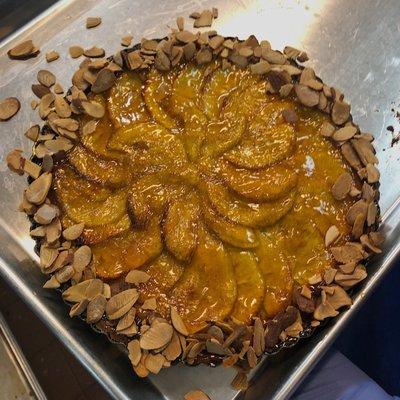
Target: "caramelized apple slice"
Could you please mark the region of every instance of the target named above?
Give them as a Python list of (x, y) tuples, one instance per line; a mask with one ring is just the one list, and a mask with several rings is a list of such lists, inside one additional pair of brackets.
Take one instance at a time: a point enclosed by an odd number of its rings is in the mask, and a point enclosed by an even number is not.
[(153, 68), (149, 73), (146, 87), (144, 91), (144, 97), (146, 105), (150, 113), (154, 120), (168, 129), (176, 128), (175, 120), (169, 116), (169, 115), (163, 107), (162, 102), (171, 95), (173, 74), (169, 73), (168, 74), (159, 72), (157, 69)]
[(245, 122), (245, 118), (239, 115), (234, 118), (208, 124), (206, 130), (205, 141), (202, 150), (202, 154), (206, 156), (213, 157), (218, 156), (237, 145), (241, 139), (246, 126)]
[(237, 293), (232, 264), (230, 259), (222, 244), (204, 232), (200, 233), (200, 241), (197, 247), (191, 262), (185, 269), (181, 277), (170, 293), (169, 296), (171, 303), (177, 307), (180, 314), (183, 318), (190, 332), (194, 332), (204, 327), (205, 321), (214, 320), (223, 320), (231, 311), (235, 301)]
[(160, 216), (164, 213), (167, 203), (185, 192), (185, 189), (182, 185), (170, 183), (166, 180), (160, 180), (158, 175), (153, 174), (144, 176), (134, 183), (128, 200), (128, 211), (135, 226), (145, 226), (153, 215)]
[(231, 259), (233, 264), (236, 283), (237, 285), (237, 298), (230, 316), (244, 323), (249, 323), (251, 319), (257, 312), (264, 298), (264, 282), (262, 274), (259, 269), (256, 257), (252, 253), (241, 251), (243, 252), (231, 252)]
[(92, 265), (97, 275), (106, 278), (115, 278), (119, 276), (123, 273), (143, 266), (158, 257), (162, 251), (161, 233), (158, 220), (153, 220), (145, 230), (137, 230), (131, 231), (126, 234), (119, 237), (113, 238), (105, 242), (92, 246), (93, 259), (92, 260)]
[(219, 213), (232, 221), (242, 225), (258, 228), (273, 225), (280, 219), (290, 211), (293, 206), (295, 195), (293, 191), (281, 199), (272, 202), (256, 203), (248, 203), (239, 198), (225, 188), (224, 185), (218, 182), (207, 182), (206, 185), (209, 198), (212, 205)]
[(271, 127), (262, 122), (258, 121), (251, 124), (239, 145), (225, 154), (226, 159), (237, 166), (252, 169), (264, 168), (288, 158), (294, 152), (296, 140), (295, 132), (293, 127), (287, 124), (283, 124)]
[(186, 163), (186, 152), (181, 142), (174, 134), (170, 133), (162, 126), (153, 122), (145, 122), (147, 123), (134, 124), (121, 128), (115, 132), (109, 143), (110, 149), (126, 151), (131, 153), (134, 165), (141, 166), (176, 166)]
[(291, 264), (285, 254), (284, 237), (278, 226), (270, 229), (266, 232), (259, 234), (260, 245), (257, 249), (257, 255), (259, 259), (259, 267), (264, 277), (265, 287), (264, 308), (268, 318), (272, 318), (278, 313), (285, 310), (291, 301), (291, 296), (293, 288), (293, 281), (291, 273)]
[(77, 145), (69, 152), (68, 157), (70, 163), (79, 174), (92, 181), (97, 182), (103, 185), (115, 187), (122, 187), (126, 185), (129, 178), (129, 169), (121, 162), (113, 160), (109, 160), (97, 157), (81, 146)]
[[(84, 228), (81, 236), (83, 240), (84, 244), (93, 245), (104, 241), (111, 238), (122, 234), (128, 231), (131, 227), (131, 222), (129, 217), (126, 213), (122, 218), (116, 221), (111, 224)], [(63, 229), (80, 222), (81, 221), (73, 221), (66, 216), (62, 216), (62, 223)]]
[(166, 247), (178, 260), (189, 261), (197, 245), (197, 225), (199, 213), (199, 206), (194, 196), (184, 196), (177, 199), (170, 204), (167, 210), (163, 226), (164, 235)]
[(265, 169), (255, 170), (250, 170), (238, 168), (227, 162), (221, 162), (221, 175), (228, 187), (247, 199), (257, 202), (268, 201), (275, 200), (287, 195), (297, 185), (297, 173), (291, 168), (284, 164), (275, 165)]
[(220, 68), (213, 72), (211, 76), (205, 85), (202, 98), (203, 102), (203, 110), (209, 119), (213, 119), (218, 118), (220, 111), (225, 100), (229, 94), (240, 86), (240, 82), (250, 73), (247, 69), (241, 69), (235, 67), (223, 70)]
[(234, 223), (222, 217), (209, 205), (207, 199), (203, 203), (202, 212), (203, 218), (207, 227), (212, 231), (223, 241), (235, 247), (247, 249), (257, 247), (258, 245), (258, 240), (253, 229)]
[(148, 115), (142, 95), (142, 88), (143, 84), (138, 74), (133, 72), (128, 72), (121, 75), (111, 89), (110, 94), (107, 100), (107, 106), (112, 123), (113, 123), (116, 128), (136, 122), (140, 122), (148, 120)]

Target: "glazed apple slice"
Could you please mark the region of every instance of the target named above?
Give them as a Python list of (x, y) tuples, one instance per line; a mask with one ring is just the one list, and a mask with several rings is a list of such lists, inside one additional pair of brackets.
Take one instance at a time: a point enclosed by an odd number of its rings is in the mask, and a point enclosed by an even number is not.
[(237, 293), (232, 264), (228, 254), (221, 243), (213, 238), (205, 232), (200, 232), (200, 240), (191, 262), (185, 269), (181, 277), (169, 294), (170, 301), (177, 307), (180, 314), (183, 318), (190, 332), (194, 333), (205, 326), (205, 321), (216, 320), (220, 321), (227, 317), (231, 311), (236, 299)]
[(178, 166), (186, 163), (186, 152), (181, 142), (174, 134), (170, 133), (162, 126), (153, 122), (142, 123), (134, 124), (118, 129), (109, 142), (109, 149), (124, 151), (131, 153), (133, 166), (140, 169), (146, 166)]
[(167, 209), (165, 219), (163, 225), (164, 238), (167, 249), (179, 260), (184, 261), (189, 261), (197, 245), (198, 239), (197, 230), (199, 214), (199, 207), (197, 199), (193, 196), (182, 196), (171, 202)]
[(103, 185), (114, 187), (122, 187), (128, 184), (130, 171), (125, 163), (114, 160), (101, 158), (96, 156), (78, 144), (68, 153), (68, 159), (70, 163), (79, 174), (91, 181), (97, 182)]
[(143, 84), (138, 74), (134, 72), (128, 72), (121, 74), (111, 89), (107, 101), (107, 106), (111, 120), (116, 128), (138, 122), (148, 121), (149, 117), (144, 100), (142, 96), (142, 90)]
[(126, 213), (126, 202), (128, 194), (126, 190), (119, 190), (114, 192), (104, 188), (97, 184), (84, 180), (74, 173), (70, 167), (64, 166), (56, 170), (54, 188), (55, 186), (55, 192), (58, 202), (70, 219), (77, 223), (84, 222), (87, 227), (93, 227), (113, 223), (121, 219)]
[(235, 247), (246, 249), (253, 248), (258, 246), (258, 240), (253, 229), (235, 223), (222, 217), (209, 205), (207, 200), (205, 198), (202, 205), (202, 215), (206, 226), (219, 237), (222, 241)]
[(263, 232), (259, 236), (260, 245), (257, 249), (257, 254), (259, 261), (259, 268), (263, 275), (265, 284), (264, 309), (268, 318), (272, 318), (280, 312), (285, 310), (288, 305), (290, 305), (293, 286), (293, 280), (291, 272), (291, 264), (288, 257), (285, 254), (285, 239), (284, 234), (279, 226), (270, 228), (267, 232)]
[[(122, 234), (130, 229), (131, 229), (131, 222), (129, 217), (126, 213), (122, 218), (116, 221), (111, 224), (103, 225), (92, 227), (85, 227), (82, 233), (82, 237), (84, 244), (93, 245), (104, 241), (111, 238)], [(63, 229), (83, 221), (73, 221), (66, 215), (62, 217), (62, 223)]]
[(239, 224), (251, 227), (258, 228), (273, 225), (292, 209), (295, 197), (294, 191), (290, 192), (287, 196), (275, 201), (260, 203), (248, 203), (226, 189), (222, 183), (208, 181), (206, 186), (209, 199), (214, 209), (230, 220)]
[(257, 120), (251, 123), (243, 136), (241, 141), (238, 146), (232, 149), (225, 154), (225, 158), (237, 166), (252, 169), (259, 169), (272, 165), (288, 158), (295, 150), (296, 137), (294, 128), (287, 124), (269, 126), (262, 121)]
[(145, 230), (137, 230), (131, 231), (121, 236), (113, 238), (105, 242), (92, 246), (92, 250), (93, 256), (92, 261), (92, 265), (97, 275), (106, 278), (115, 278), (128, 271), (141, 267), (157, 258), (162, 253), (162, 248), (161, 233), (158, 220), (154, 219)]
[(240, 87), (240, 83), (251, 73), (246, 69), (241, 69), (234, 67), (223, 70), (219, 68), (212, 73), (204, 87), (202, 99), (203, 104), (202, 108), (209, 119), (214, 119), (218, 118), (220, 111), (225, 100), (232, 92)]
[(154, 120), (168, 129), (176, 128), (176, 124), (174, 120), (161, 105), (170, 97), (172, 90), (173, 75), (170, 73), (166, 74), (158, 71), (158, 70), (154, 68), (149, 72), (144, 93), (144, 97), (146, 105), (150, 113)]
[(287, 195), (290, 191), (296, 187), (297, 181), (297, 175), (294, 169), (285, 164), (278, 164), (265, 169), (254, 170), (250, 170), (242, 168), (238, 168), (228, 162), (221, 162), (221, 176), (224, 180), (227, 186), (234, 191), (244, 197), (252, 201), (258, 202), (275, 200)]
[(246, 128), (246, 122), (244, 117), (238, 115), (234, 118), (216, 122), (212, 122), (207, 125), (204, 143), (202, 149), (202, 155), (208, 157), (215, 157), (221, 155), (235, 146), (239, 143)]
[(259, 309), (263, 301), (265, 288), (264, 287), (264, 281), (261, 271), (259, 270), (257, 258), (251, 253), (243, 251), (233, 251), (230, 255), (233, 264), (236, 283), (237, 285), (237, 298), (230, 316), (241, 322), (248, 324)]

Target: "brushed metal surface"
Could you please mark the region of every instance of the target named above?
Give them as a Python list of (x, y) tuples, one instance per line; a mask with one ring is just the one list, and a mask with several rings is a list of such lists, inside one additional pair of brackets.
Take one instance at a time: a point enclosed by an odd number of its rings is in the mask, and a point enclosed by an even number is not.
[[(319, 331), (310, 339), (302, 341), (298, 346), (267, 358), (257, 371), (251, 387), (243, 397), (247, 399), (285, 399), (290, 395), (330, 345), (391, 266), (399, 252), (400, 185), (395, 184), (400, 168), (399, 155), (400, 147), (390, 147), (391, 135), (385, 130), (388, 125), (398, 126), (398, 122), (391, 111), (399, 100), (400, 80), (397, 73), (400, 63), (400, 2), (393, 0), (229, 0), (168, 1), (145, 0), (63, 0), (0, 44), (0, 97), (16, 96), (21, 100), (22, 109), (13, 119), (0, 125), (2, 144), (0, 150), (2, 159), (12, 148), (19, 147), (29, 153), (30, 145), (22, 133), (38, 118), (28, 105), (33, 96), (28, 88), (35, 80), (37, 69), (46, 68), (54, 72), (63, 86), (68, 88), (72, 73), (80, 61), (69, 59), (68, 46), (75, 44), (84, 46), (101, 45), (110, 55), (119, 48), (120, 37), (130, 33), (138, 40), (142, 37), (163, 37), (168, 31), (167, 25), (173, 26), (177, 15), (187, 16), (191, 11), (213, 6), (219, 7), (220, 16), (212, 26), (224, 35), (237, 35), (242, 38), (254, 33), (259, 39), (269, 39), (274, 48), (281, 49), (288, 44), (306, 49), (311, 59), (310, 64), (326, 82), (342, 90), (352, 104), (354, 120), (365, 130), (374, 134), (380, 162), (381, 180), (381, 207), (388, 238), (384, 246), (384, 253), (370, 264), (368, 278), (355, 292), (353, 306)], [(181, 399), (185, 392), (194, 388), (202, 388), (215, 400), (226, 400), (238, 398), (239, 394), (228, 387), (234, 373), (228, 369), (201, 367), (173, 367), (146, 381), (135, 378), (121, 349), (86, 327), (84, 323), (68, 317), (66, 307), (55, 292), (42, 290), (44, 279), (35, 265), (37, 259), (33, 250), (33, 242), (27, 234), (29, 226), (25, 216), (15, 211), (26, 180), (10, 175), (3, 161), (0, 166), (0, 272), (26, 301), (109, 392), (117, 399)], [(44, 53), (51, 50), (59, 51), (62, 59), (47, 65), (43, 56), (22, 62), (10, 61), (5, 55), (7, 50), (21, 40), (32, 37)], [(104, 22), (97, 28), (88, 31), (84, 27), (85, 17), (100, 15)]]

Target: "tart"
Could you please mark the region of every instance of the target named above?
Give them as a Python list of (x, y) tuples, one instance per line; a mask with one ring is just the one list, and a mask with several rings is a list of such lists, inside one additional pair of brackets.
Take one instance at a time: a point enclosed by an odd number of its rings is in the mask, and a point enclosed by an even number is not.
[(31, 127), (26, 135), (35, 142), (33, 160), (24, 159), (18, 150), (8, 156), (9, 166), (18, 173), (27, 172), (31, 177), (20, 207), (32, 218), (31, 236), (37, 238), (42, 272), (52, 275), (44, 287), (61, 289), (63, 299), (71, 305), (70, 316), (79, 316), (128, 347), (130, 362), (139, 376), (155, 373), (174, 362), (222, 364), (239, 368), (236, 386), (243, 389), (245, 372), (256, 366), (264, 353), (274, 352), (284, 343), (308, 335), (325, 319), (337, 316), (341, 308), (352, 304), (347, 291), (366, 277), (365, 261), (379, 250), (382, 238), (378, 228), (379, 173), (371, 135), (361, 132), (350, 116), (350, 106), (338, 90), (324, 84), (312, 69), (301, 65), (308, 59), (305, 53), (288, 46), (281, 52), (271, 49), (269, 42), (250, 37), (244, 41), (220, 36), (214, 31), (193, 34), (181, 27), (162, 40), (147, 40), (108, 59), (85, 59), (72, 78), (73, 85), (65, 97), (45, 91), (40, 99), (39, 114), (46, 122), (42, 129)]

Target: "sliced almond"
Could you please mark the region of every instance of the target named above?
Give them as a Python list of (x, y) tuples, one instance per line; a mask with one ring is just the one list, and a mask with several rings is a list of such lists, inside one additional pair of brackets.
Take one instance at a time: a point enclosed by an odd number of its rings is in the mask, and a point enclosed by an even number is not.
[(135, 340), (130, 341), (127, 346), (129, 353), (129, 358), (133, 366), (137, 366), (139, 363), (142, 355), (141, 350), (139, 343), (139, 341), (135, 339)]
[(99, 294), (90, 301), (87, 307), (86, 320), (87, 324), (93, 324), (99, 321), (102, 317), (105, 311), (105, 309), (107, 302), (106, 298), (101, 294)]
[(26, 190), (25, 194), (28, 201), (33, 204), (38, 205), (43, 203), (46, 198), (48, 193), (51, 186), (52, 179), (52, 175), (48, 172), (44, 173), (38, 178), (31, 183)]
[(72, 46), (69, 48), (69, 52), (72, 58), (78, 58), (82, 56), (84, 52), (84, 49), (82, 47), (78, 46)]
[(164, 349), (163, 354), (166, 358), (169, 361), (173, 361), (177, 359), (181, 354), (182, 350), (181, 345), (178, 334), (174, 332), (171, 340), (167, 347)]
[(54, 275), (47, 281), (46, 281), (44, 285), (43, 284), (43, 288), (48, 289), (54, 289), (60, 287), (60, 283), (59, 283)]
[(86, 310), (88, 303), (89, 303), (87, 299), (84, 299), (79, 302), (74, 304), (71, 308), (69, 314), (70, 317), (74, 317), (80, 315)]
[(333, 196), (336, 200), (344, 200), (349, 193), (352, 187), (353, 181), (352, 177), (349, 173), (345, 172), (346, 173), (341, 174), (332, 187), (331, 191)]
[(319, 102), (319, 96), (318, 92), (315, 91), (304, 85), (296, 84), (295, 87), (295, 91), (298, 98), (300, 102), (304, 105), (308, 107), (312, 107), (316, 106)]
[(328, 122), (324, 122), (321, 127), (320, 131), (322, 136), (327, 137), (332, 137), (335, 131), (335, 127), (330, 123)]
[(355, 245), (349, 243), (343, 246), (330, 248), (332, 249), (331, 250), (332, 254), (336, 261), (340, 263), (345, 264), (352, 262), (357, 262), (363, 259), (363, 254), (361, 250)]
[(135, 303), (138, 298), (138, 293), (136, 289), (127, 289), (111, 297), (108, 302), (106, 308), (106, 315), (109, 320), (114, 320), (119, 318), (126, 314), (131, 308)]
[(0, 121), (5, 121), (10, 119), (11, 118), (19, 111), (20, 107), (20, 103), (18, 99), (14, 97), (10, 97), (4, 99), (0, 101)]
[(342, 125), (343, 124), (349, 119), (350, 115), (350, 105), (342, 101), (338, 100), (334, 102), (334, 104), (332, 108), (331, 117), (333, 122), (338, 125)]
[(163, 322), (153, 323), (147, 331), (141, 336), (140, 341), (140, 348), (147, 350), (158, 349), (168, 344), (172, 340), (173, 329), (171, 325)]
[(39, 257), (40, 255), (40, 265), (43, 270), (49, 268), (54, 262), (57, 258), (59, 253), (58, 250), (53, 248), (42, 245), (40, 248)]
[(71, 279), (73, 276), (75, 272), (72, 266), (71, 265), (67, 265), (56, 271), (55, 276), (60, 283), (64, 283)]
[(118, 323), (115, 329), (118, 333), (127, 329), (133, 324), (135, 323), (136, 310), (133, 306), (118, 322)]
[(50, 89), (47, 87), (43, 85), (39, 84), (32, 84), (31, 87), (33, 93), (39, 98), (41, 98), (47, 94), (49, 94), (50, 93)]
[(55, 217), (56, 218), (58, 216), (59, 212), (58, 208), (52, 205), (47, 204), (43, 204), (37, 211), (34, 216), (34, 220), (38, 223), (42, 225), (46, 225), (51, 223)]
[(372, 164), (368, 163), (366, 167), (367, 173), (367, 181), (370, 185), (371, 184), (379, 182), (380, 176), (379, 170)]
[(174, 328), (181, 334), (187, 337), (189, 333), (186, 326), (184, 322), (180, 316), (176, 308), (175, 307), (171, 307), (170, 314), (172, 323)]
[(348, 210), (346, 214), (346, 220), (351, 227), (354, 224), (357, 217), (360, 213), (365, 218), (367, 214), (367, 209), (368, 207), (366, 202), (362, 199), (353, 204)]
[(335, 281), (341, 286), (345, 288), (349, 288), (355, 285), (367, 277), (367, 274), (364, 266), (360, 265), (357, 265), (352, 274), (348, 274), (338, 273), (336, 274)]
[(109, 89), (115, 84), (116, 78), (115, 74), (113, 72), (106, 68), (104, 68), (99, 72), (93, 85), (91, 89), (93, 93), (101, 93), (108, 90)]
[(69, 241), (75, 240), (82, 234), (84, 227), (84, 223), (80, 223), (71, 226), (67, 228), (63, 231), (63, 237), (67, 240), (71, 240)]
[(206, 395), (203, 391), (199, 390), (194, 390), (189, 392), (184, 395), (184, 400), (210, 400), (210, 397)]
[(73, 265), (76, 271), (83, 271), (89, 264), (91, 260), (92, 256), (92, 252), (90, 247), (86, 245), (80, 247), (75, 251), (73, 261)]
[(321, 301), (319, 305), (316, 308), (313, 315), (315, 319), (321, 321), (327, 318), (336, 316), (339, 314), (328, 301), (323, 302)]
[(231, 385), (235, 390), (242, 391), (247, 390), (248, 386), (248, 381), (247, 376), (246, 374), (242, 372), (238, 372), (235, 376), (231, 383)]
[(333, 133), (332, 138), (336, 141), (345, 141), (351, 139), (357, 133), (358, 129), (355, 127), (351, 125), (350, 125), (339, 129)]
[(71, 286), (65, 290), (62, 294), (62, 296), (65, 301), (72, 302), (77, 302), (81, 301), (86, 298), (86, 297), (85, 293), (87, 288), (90, 284), (92, 281), (92, 279), (89, 279), (72, 286)]
[(125, 47), (126, 47), (130, 46), (132, 41), (133, 37), (132, 35), (129, 35), (122, 37), (121, 41), (121, 45)]
[(331, 225), (326, 232), (325, 237), (325, 246), (328, 247), (332, 244), (340, 237), (340, 233), (338, 228), (334, 225)]
[(327, 294), (327, 300), (332, 307), (336, 310), (337, 310), (344, 306), (348, 306), (352, 304), (352, 300), (351, 299), (347, 293), (342, 287), (338, 286), (334, 285), (336, 286), (333, 286), (334, 290), (332, 294)]
[(208, 27), (212, 25), (213, 18), (213, 14), (211, 10), (203, 10), (200, 14), (199, 18), (195, 19), (193, 26), (196, 28), (204, 27)]
[(71, 115), (71, 109), (69, 105), (62, 96), (61, 96), (56, 95), (54, 100), (55, 110), (57, 114), (60, 118), (69, 118)]
[(100, 17), (88, 17), (86, 20), (86, 28), (89, 29), (96, 27), (101, 24), (102, 20)]
[(90, 116), (94, 118), (99, 119), (103, 117), (105, 113), (105, 109), (103, 105), (94, 101), (88, 102), (90, 101), (82, 101), (82, 106), (86, 113)]
[(20, 43), (11, 49), (7, 52), (9, 58), (14, 59), (27, 59), (33, 57), (34, 57), (39, 53), (39, 49), (35, 47), (32, 41), (33, 40), (28, 40), (21, 43)]
[(160, 49), (159, 51), (158, 49), (155, 59), (155, 66), (158, 70), (163, 71), (168, 71), (171, 67), (171, 63), (167, 55)]
[(142, 310), (156, 310), (157, 306), (157, 303), (155, 298), (149, 298), (144, 301), (141, 307)]
[(160, 354), (155, 354), (149, 353), (146, 358), (144, 364), (147, 369), (152, 373), (157, 375), (162, 368), (165, 361), (164, 355)]
[(186, 30), (182, 31), (181, 31), (176, 34), (176, 39), (181, 42), (186, 44), (189, 43), (194, 42), (197, 38), (197, 36), (193, 33), (189, 31), (184, 31)]
[(72, 118), (56, 118), (53, 122), (57, 127), (61, 128), (74, 132), (78, 130), (79, 126), (79, 122), (76, 120)]
[(271, 69), (271, 68), (270, 64), (266, 61), (265, 61), (262, 60), (257, 63), (253, 64), (250, 65), (250, 69), (252, 73), (260, 75), (265, 74)]
[(40, 131), (39, 125), (32, 125), (25, 133), (25, 137), (35, 142), (38, 139)]
[(44, 86), (49, 88), (55, 84), (56, 80), (56, 78), (54, 74), (49, 71), (45, 70), (39, 70), (37, 74), (37, 78), (38, 82)]
[(90, 58), (97, 58), (104, 57), (105, 53), (104, 49), (94, 46), (92, 47), (84, 50), (83, 55)]
[(46, 56), (46, 61), (49, 63), (54, 61), (58, 59), (59, 57), (59, 53), (55, 51), (51, 51), (47, 53), (46, 52), (45, 58)]
[(261, 356), (263, 353), (265, 349), (264, 328), (262, 322), (260, 318), (255, 318), (254, 323), (253, 339), (253, 343), (252, 344), (254, 349), (257, 356)]

